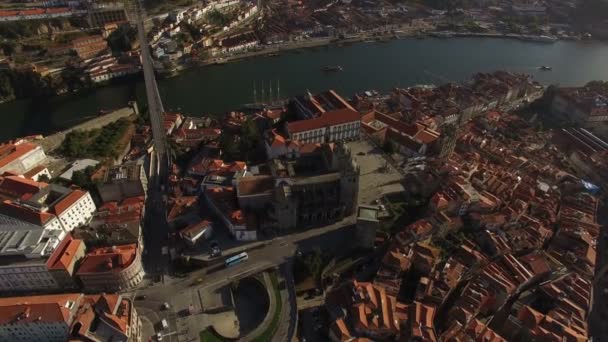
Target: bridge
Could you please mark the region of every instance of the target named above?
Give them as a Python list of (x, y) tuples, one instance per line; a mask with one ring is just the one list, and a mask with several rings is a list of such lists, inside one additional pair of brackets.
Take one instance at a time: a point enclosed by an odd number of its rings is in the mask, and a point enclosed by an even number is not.
[(143, 258), (146, 273), (162, 276), (167, 273), (170, 267), (169, 256), (162, 253), (167, 246), (170, 229), (167, 218), (166, 202), (164, 198), (165, 187), (167, 183), (171, 162), (171, 156), (164, 127), (164, 108), (157, 84), (144, 24), (145, 18), (143, 0), (133, 0), (129, 9), (129, 18), (136, 24), (141, 52), (141, 60), (145, 83), (145, 87), (153, 141), (153, 150), (150, 156), (149, 187), (144, 224), (144, 232), (145, 248)]
[(167, 184), (166, 182), (171, 161), (169, 150), (167, 147), (166, 136), (163, 121), (164, 109), (155, 76), (152, 60), (144, 26), (145, 16), (143, 5), (143, 0), (133, 0), (134, 7), (130, 11), (135, 20), (138, 33), (138, 39), (141, 51), (141, 60), (145, 83), (145, 87), (151, 126), (153, 137), (154, 151), (151, 158), (151, 171), (150, 175), (151, 193), (154, 192), (158, 194), (161, 192), (161, 185)]

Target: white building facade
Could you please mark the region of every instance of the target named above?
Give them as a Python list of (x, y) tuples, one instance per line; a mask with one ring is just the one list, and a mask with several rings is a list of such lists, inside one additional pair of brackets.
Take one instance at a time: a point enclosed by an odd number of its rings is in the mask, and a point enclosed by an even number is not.
[[(96, 211), (96, 207), (89, 192), (85, 192), (80, 190), (75, 190), (74, 193), (68, 195), (68, 197), (73, 197), (77, 199), (64, 210), (57, 213), (59, 219), (64, 229), (68, 232), (79, 226), (83, 225), (90, 221)], [(71, 198), (66, 198), (66, 200), (71, 200)]]
[(287, 123), (287, 129), (290, 139), (305, 143), (325, 143), (343, 141), (357, 140), (360, 138), (361, 120), (360, 114), (355, 111), (347, 109), (343, 109), (324, 113), (316, 118), (303, 120)]

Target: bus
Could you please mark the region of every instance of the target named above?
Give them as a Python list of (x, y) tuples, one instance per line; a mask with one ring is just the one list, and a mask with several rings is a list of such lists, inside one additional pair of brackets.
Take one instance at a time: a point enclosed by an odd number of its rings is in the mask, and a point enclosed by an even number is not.
[(230, 257), (225, 260), (225, 266), (228, 267), (239, 263), (247, 260), (248, 259), (248, 255), (245, 251), (241, 253)]

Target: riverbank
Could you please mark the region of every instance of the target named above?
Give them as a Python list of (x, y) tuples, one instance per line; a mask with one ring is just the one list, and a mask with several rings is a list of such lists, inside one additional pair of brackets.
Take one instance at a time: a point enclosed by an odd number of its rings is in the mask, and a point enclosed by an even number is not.
[[(222, 65), (193, 68), (174, 77), (159, 80), (158, 84), (165, 108), (191, 116), (215, 116), (240, 107), (244, 104), (254, 102), (254, 84), (257, 88), (257, 100), (261, 99), (262, 82), (269, 97), (269, 83), (273, 84), (272, 98), (289, 98), (296, 95), (332, 89), (344, 94), (353, 94), (370, 88), (384, 93), (395, 87), (406, 87), (418, 84), (441, 84), (453, 81), (464, 81), (474, 73), (502, 70), (529, 74), (543, 85), (580, 86), (591, 80), (608, 80), (608, 71), (604, 61), (608, 59), (608, 44), (586, 41), (582, 42), (560, 41), (553, 44), (545, 44), (508, 39), (454, 37), (449, 39), (387, 39), (381, 43), (351, 43), (343, 41), (321, 46), (288, 51), (281, 50), (276, 57), (252, 58)], [(98, 89), (60, 96), (14, 101), (0, 105), (0, 111), (3, 115), (3, 123), (0, 127), (0, 137), (4, 140), (38, 133), (47, 134), (62, 130), (96, 116), (100, 109), (121, 108), (134, 99), (141, 105), (146, 101), (144, 84), (140, 78), (133, 82), (118, 82)], [(343, 65), (343, 72), (326, 73), (322, 70), (327, 65)], [(553, 71), (539, 71), (541, 65), (551, 66)], [(281, 84), (277, 97), (276, 84)]]
[(174, 77), (178, 75), (182, 72), (192, 68), (219, 65), (251, 59), (257, 57), (265, 57), (270, 56), (275, 57), (283, 53), (327, 46), (341, 46), (365, 42), (385, 42), (393, 40), (408, 39), (442, 39), (465, 38), (484, 38), (518, 40), (526, 42), (543, 43), (554, 43), (560, 41), (581, 41), (576, 37), (564, 38), (518, 34), (500, 33), (486, 33), (443, 31), (428, 31), (429, 27), (420, 28), (422, 27), (403, 25), (393, 25), (390, 30), (384, 31), (376, 30), (363, 32), (346, 36), (342, 38), (332, 37), (314, 38), (306, 40), (294, 41), (277, 45), (268, 45), (256, 50), (240, 54), (230, 56), (209, 58), (202, 60), (198, 60), (188, 65), (179, 65), (171, 72), (167, 73), (168, 77)]
[(122, 108), (86, 121), (75, 126), (53, 134), (46, 136), (37, 143), (48, 153), (58, 148), (63, 142), (67, 134), (76, 130), (90, 130), (100, 128), (118, 120), (133, 115), (138, 114), (137, 105), (133, 104), (132, 106)]

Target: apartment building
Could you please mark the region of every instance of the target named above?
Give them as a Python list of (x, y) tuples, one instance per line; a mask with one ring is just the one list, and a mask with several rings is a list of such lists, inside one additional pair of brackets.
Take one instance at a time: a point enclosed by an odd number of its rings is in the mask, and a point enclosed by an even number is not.
[(74, 279), (75, 268), (78, 261), (84, 256), (85, 250), (85, 245), (82, 240), (74, 239), (68, 234), (60, 242), (56, 247), (52, 247), (60, 239), (52, 239), (52, 244), (46, 244), (41, 241), (39, 245), (46, 246), (47, 253), (34, 258), (29, 258), (24, 255), (0, 255), (0, 291), (13, 292), (74, 290), (78, 287)]
[(128, 162), (110, 169), (105, 173), (103, 182), (97, 186), (98, 190), (103, 202), (120, 201), (125, 199), (147, 195), (148, 182), (144, 165), (143, 160), (137, 160)]
[(79, 267), (76, 275), (82, 283), (83, 289), (88, 292), (108, 292), (124, 290), (136, 286), (143, 279), (144, 273), (141, 260), (140, 251), (135, 244), (96, 248), (86, 254)]
[(38, 166), (46, 161), (46, 156), (42, 147), (25, 141), (16, 141), (18, 142), (0, 145), (0, 174), (7, 172), (11, 172), (20, 175), (25, 173)]
[(78, 293), (35, 296), (0, 298), (0, 340), (18, 342), (37, 341), (63, 342), (68, 340), (73, 341), (92, 341), (96, 342), (109, 341), (141, 342), (141, 322), (134, 306), (130, 299), (125, 298), (118, 294), (86, 295)]
[(360, 133), (361, 115), (345, 100), (332, 90), (329, 90), (313, 97), (310, 93), (304, 96), (295, 97), (292, 101), (300, 120), (290, 122), (286, 123), (286, 131), (289, 139), (305, 143), (319, 143), (343, 141), (355, 140), (359, 139)]

